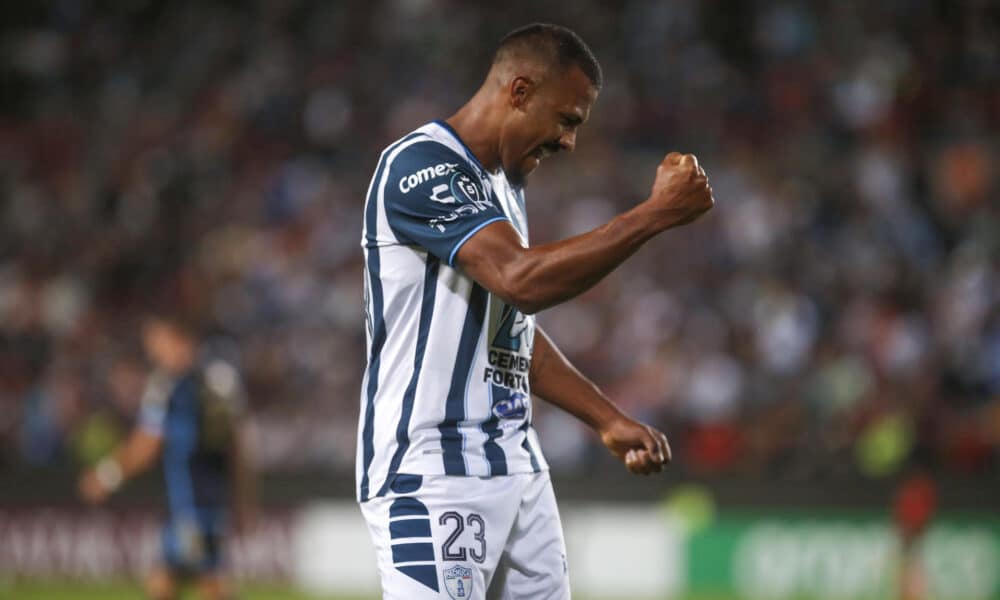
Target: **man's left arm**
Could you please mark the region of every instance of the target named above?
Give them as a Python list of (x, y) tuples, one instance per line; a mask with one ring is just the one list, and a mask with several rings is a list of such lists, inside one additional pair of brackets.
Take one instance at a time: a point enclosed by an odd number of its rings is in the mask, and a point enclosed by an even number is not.
[(130, 436), (110, 455), (98, 462), (96, 466), (86, 471), (81, 475), (78, 485), (81, 495), (88, 503), (97, 504), (106, 500), (108, 496), (118, 490), (126, 480), (148, 469), (154, 465), (162, 453), (163, 439), (172, 380), (162, 372), (155, 371), (151, 374), (147, 381), (140, 404), (137, 422)]
[(541, 328), (536, 328), (530, 375), (531, 390), (534, 394), (570, 413), (594, 429), (610, 452), (625, 463), (626, 467), (633, 473), (648, 474), (661, 471), (671, 458), (671, 451), (666, 437), (662, 432), (628, 417), (591, 381), (579, 372), (558, 349)]
[(147, 470), (155, 464), (161, 454), (162, 438), (158, 432), (153, 432), (138, 426), (125, 442), (109, 456), (103, 459), (94, 467), (84, 472), (79, 481), (79, 490), (84, 499), (91, 504), (97, 504), (104, 501), (109, 495), (118, 490), (125, 481)]

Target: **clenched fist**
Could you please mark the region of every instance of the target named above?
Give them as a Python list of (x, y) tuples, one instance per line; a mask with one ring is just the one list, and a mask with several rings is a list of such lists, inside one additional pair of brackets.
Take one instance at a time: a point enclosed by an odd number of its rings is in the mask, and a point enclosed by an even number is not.
[(658, 166), (651, 194), (646, 203), (656, 219), (665, 228), (673, 227), (690, 223), (712, 208), (714, 201), (707, 177), (694, 155), (670, 152)]
[(627, 469), (632, 473), (646, 475), (662, 471), (671, 460), (672, 454), (667, 438), (661, 431), (622, 415), (618, 418), (599, 428), (598, 432), (604, 444), (612, 454), (624, 462)]

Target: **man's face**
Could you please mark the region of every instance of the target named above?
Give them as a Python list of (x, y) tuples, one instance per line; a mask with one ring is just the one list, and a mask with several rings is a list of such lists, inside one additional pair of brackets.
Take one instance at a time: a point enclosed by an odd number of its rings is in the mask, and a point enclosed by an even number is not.
[(188, 345), (183, 336), (167, 323), (154, 319), (145, 324), (143, 332), (143, 341), (146, 352), (151, 361), (158, 367), (171, 372), (179, 372), (185, 368), (188, 357)]
[(515, 185), (523, 185), (525, 178), (538, 167), (540, 161), (550, 155), (563, 150), (571, 151), (575, 148), (577, 130), (588, 118), (598, 92), (589, 79), (578, 67), (572, 67), (564, 73), (552, 75), (538, 85), (528, 82), (528, 92), (522, 97), (518, 97), (517, 80), (512, 87), (511, 94), (512, 110), (503, 128), (500, 146), (501, 162), (507, 178)]

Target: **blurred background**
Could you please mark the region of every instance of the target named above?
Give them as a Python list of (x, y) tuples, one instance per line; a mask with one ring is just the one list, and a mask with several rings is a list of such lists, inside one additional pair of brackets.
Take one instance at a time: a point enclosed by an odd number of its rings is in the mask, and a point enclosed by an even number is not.
[[(126, 581), (146, 564), (127, 545), (153, 537), (163, 489), (155, 473), (131, 483), (106, 511), (86, 510), (75, 495), (76, 474), (122, 440), (132, 424), (148, 367), (139, 346), (137, 317), (157, 298), (173, 297), (203, 323), (208, 351), (235, 362), (246, 381), (263, 510), (259, 529), (235, 542), (236, 569), (252, 597), (285, 597), (301, 587), (331, 598), (372, 594), (372, 565), (359, 563), (360, 577), (305, 562), (358, 537), (352, 498), (356, 424), (364, 354), (360, 233), (364, 193), (381, 149), (426, 121), (451, 115), (477, 89), (497, 42), (507, 31), (534, 20), (560, 23), (578, 31), (601, 61), (607, 83), (573, 154), (546, 162), (527, 186), (532, 243), (552, 241), (591, 229), (645, 198), (660, 158), (672, 149), (696, 153), (711, 179), (718, 206), (697, 224), (657, 238), (592, 292), (540, 316), (541, 323), (574, 362), (627, 410), (669, 433), (676, 461), (667, 475), (632, 479), (573, 418), (540, 405), (536, 423), (564, 512), (577, 593), (586, 598), (894, 598), (900, 485), (916, 475), (933, 490), (913, 501), (936, 518), (921, 545), (932, 598), (1000, 598), (1000, 175), (1000, 4), (986, 0), (799, 1), (647, 0), (475, 3), (441, 0), (194, 2), (67, 0), (6, 5), (0, 23), (0, 597), (28, 598), (49, 580)], [(653, 555), (614, 567), (615, 540), (632, 522)], [(68, 597), (81, 597), (87, 585), (73, 584)]]

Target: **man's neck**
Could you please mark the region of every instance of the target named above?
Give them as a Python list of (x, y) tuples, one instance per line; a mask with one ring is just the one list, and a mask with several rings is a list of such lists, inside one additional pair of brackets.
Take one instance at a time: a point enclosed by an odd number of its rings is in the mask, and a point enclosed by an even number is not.
[(454, 130), (462, 141), (485, 168), (491, 172), (496, 172), (501, 166), (498, 141), (499, 131), (489, 105), (481, 95), (477, 95), (450, 117), (446, 121)]

